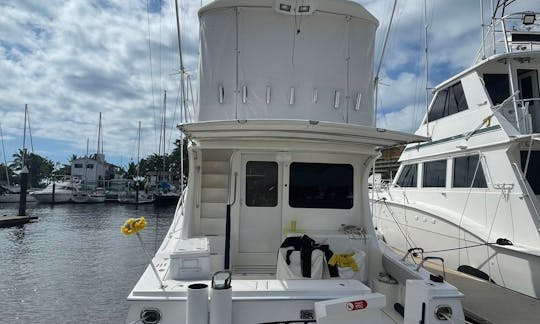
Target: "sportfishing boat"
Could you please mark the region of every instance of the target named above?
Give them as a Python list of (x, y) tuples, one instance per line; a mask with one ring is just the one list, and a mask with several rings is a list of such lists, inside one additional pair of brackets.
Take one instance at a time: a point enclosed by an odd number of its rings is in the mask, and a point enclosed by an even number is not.
[(411, 248), (422, 248), (427, 253), (444, 258), (447, 266), (536, 298), (540, 297), (540, 184), (540, 93), (538, 76), (540, 67), (540, 42), (539, 13), (532, 11), (508, 13), (509, 4), (515, 1), (498, 1), (491, 24), (482, 29), (483, 43), (474, 65), (436, 86), (429, 110), (415, 134), (431, 136), (431, 141), (407, 145), (400, 158), (401, 164), (396, 178), (388, 188), (374, 192), (374, 224), (379, 236), (391, 246), (405, 252)]
[(50, 183), (47, 187), (43, 189), (30, 192), (30, 196), (37, 200), (40, 203), (66, 203), (71, 201), (72, 194), (79, 191), (77, 184), (69, 180), (64, 180), (62, 181), (57, 181)]
[[(424, 137), (374, 128), (373, 75), (374, 37), (379, 21), (360, 5), (351, 1), (217, 0), (199, 10), (200, 27), (199, 102), (197, 122), (180, 125), (180, 129), (189, 140), (189, 168), (188, 181), (164, 241), (128, 297), (130, 306), (126, 323), (188, 323), (192, 324), (307, 323), (464, 323), (460, 292), (440, 276), (431, 275), (422, 266), (427, 257), (418, 264), (396, 254), (376, 238), (369, 204), (367, 180), (372, 163), (379, 156), (381, 147), (426, 140)], [(122, 228), (123, 233), (143, 238), (144, 219), (130, 219)]]

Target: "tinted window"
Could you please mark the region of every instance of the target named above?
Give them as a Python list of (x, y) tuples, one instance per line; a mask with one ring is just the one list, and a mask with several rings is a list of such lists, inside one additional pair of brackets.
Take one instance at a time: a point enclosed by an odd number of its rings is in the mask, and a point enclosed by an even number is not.
[[(477, 154), (472, 156), (460, 157), (454, 159), (453, 182), (453, 187), (470, 187), (479, 188), (486, 188), (487, 186), (481, 163), (479, 163), (479, 157)], [(474, 177), (474, 183), (472, 182)]]
[[(540, 164), (540, 151), (531, 151), (530, 157), (527, 170), (526, 178), (533, 190), (535, 194), (540, 194), (540, 168), (536, 167)], [(522, 171), (525, 171), (525, 167), (527, 159), (528, 151), (521, 151), (521, 165)]]
[(246, 205), (252, 207), (272, 207), (277, 206), (278, 200), (278, 166), (276, 162), (250, 161), (246, 163)]
[(89, 169), (93, 169), (94, 167), (94, 165), (92, 164), (87, 164), (86, 168), (87, 167)]
[(74, 168), (81, 168), (84, 166), (81, 164), (74, 164)]
[(303, 163), (296, 162), (290, 164), (290, 176), (289, 203), (291, 207), (302, 208), (319, 208), (342, 209), (350, 209), (353, 205), (353, 166), (346, 164)]
[(501, 103), (510, 96), (510, 90), (509, 79), (508, 74), (484, 74), (483, 78), (486, 89), (491, 99), (493, 105), (497, 105)]
[(468, 107), (461, 83), (460, 82), (450, 87), (439, 91), (438, 91), (434, 100), (432, 106), (428, 115), (428, 121), (434, 121), (439, 119), (468, 109)]
[(399, 177), (397, 181), (397, 185), (401, 187), (416, 187), (417, 185), (417, 164), (411, 164), (409, 165), (404, 165)]
[(423, 187), (445, 187), (446, 181), (446, 160), (439, 160), (437, 161), (425, 162), (423, 165)]

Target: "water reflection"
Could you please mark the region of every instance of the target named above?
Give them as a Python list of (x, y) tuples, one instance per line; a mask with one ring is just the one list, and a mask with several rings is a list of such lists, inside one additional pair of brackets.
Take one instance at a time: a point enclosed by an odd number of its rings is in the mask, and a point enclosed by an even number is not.
[[(157, 208), (152, 205), (136, 206), (111, 204), (89, 205), (74, 205), (69, 204), (52, 206), (44, 205), (33, 205), (27, 213), (39, 217), (39, 221), (19, 227), (0, 229), (0, 303), (0, 308), (3, 312), (1, 321), (7, 323), (122, 323), (127, 311), (126, 297), (146, 267), (147, 261), (137, 240), (132, 237), (124, 237), (119, 230), (125, 219), (131, 217), (145, 216), (148, 224), (142, 235), (148, 250), (157, 249), (172, 220), (174, 207)], [(0, 214), (11, 214), (17, 210), (15, 205), (12, 211), (8, 208), (0, 210)]]

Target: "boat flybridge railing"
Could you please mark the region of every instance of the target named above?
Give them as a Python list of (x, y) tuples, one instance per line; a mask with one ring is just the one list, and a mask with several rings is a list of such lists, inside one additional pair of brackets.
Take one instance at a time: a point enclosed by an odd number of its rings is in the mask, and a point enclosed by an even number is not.
[(503, 53), (531, 52), (540, 50), (540, 13), (529, 11), (511, 13), (498, 18), (493, 18), (491, 24), (482, 28), (482, 45), (475, 59), (475, 64), (493, 55)]
[(500, 109), (505, 118), (523, 135), (536, 133), (540, 132), (540, 130), (535, 128), (534, 125), (533, 116), (539, 115), (540, 111), (535, 111), (536, 107), (540, 107), (540, 98), (514, 99), (503, 104)]

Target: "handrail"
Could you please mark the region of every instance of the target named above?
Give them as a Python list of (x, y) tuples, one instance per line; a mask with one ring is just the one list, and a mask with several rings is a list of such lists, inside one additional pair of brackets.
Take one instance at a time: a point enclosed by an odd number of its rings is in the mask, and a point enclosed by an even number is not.
[[(484, 53), (489, 52), (493, 55), (497, 54), (497, 48), (501, 48), (496, 43), (503, 44), (504, 52), (506, 53), (517, 52), (523, 52), (524, 50), (533, 51), (533, 46), (539, 46), (536, 50), (540, 50), (540, 42), (538, 41), (513, 41), (509, 36), (514, 33), (524, 32), (525, 33), (540, 33), (540, 28), (538, 23), (531, 25), (525, 25), (521, 24), (522, 20), (524, 14), (535, 14), (537, 23), (540, 19), (540, 13), (531, 11), (523, 11), (521, 12), (514, 12), (497, 18), (493, 18), (490, 24), (481, 28), (487, 27), (487, 31), (483, 29), (481, 44), (481, 48), (477, 51), (475, 58), (475, 62), (485, 59)], [(528, 47), (523, 47), (528, 45)]]
[[(513, 161), (512, 165), (515, 169), (518, 175), (518, 181), (519, 179), (521, 185), (524, 189), (526, 198), (529, 199), (530, 202), (533, 208), (535, 214), (538, 220), (540, 221), (540, 214), (535, 204), (534, 200), (530, 198), (531, 194), (525, 178), (524, 177), (523, 173), (515, 161), (514, 163)], [(531, 196), (535, 196), (534, 192)]]

